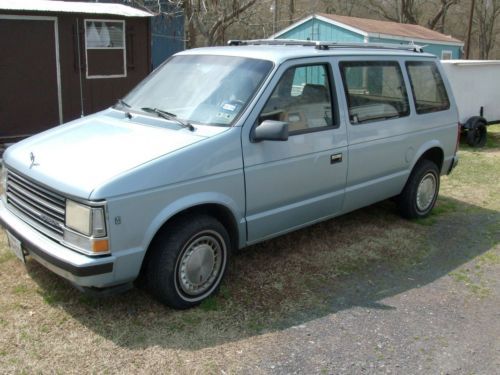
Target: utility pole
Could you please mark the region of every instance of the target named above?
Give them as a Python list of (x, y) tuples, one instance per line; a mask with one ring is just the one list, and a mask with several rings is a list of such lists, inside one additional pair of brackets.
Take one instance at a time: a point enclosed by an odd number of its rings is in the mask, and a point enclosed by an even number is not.
[(289, 22), (290, 26), (294, 21), (295, 5), (295, 0), (289, 0)]
[(279, 1), (275, 0), (273, 2), (273, 36), (276, 32), (278, 17), (278, 2)]
[(470, 11), (468, 28), (467, 35), (467, 39), (465, 53), (465, 59), (469, 59), (470, 51), (471, 29), (472, 30), (473, 17), (475, 5), (475, 0), (472, 0), (471, 2), (471, 6)]

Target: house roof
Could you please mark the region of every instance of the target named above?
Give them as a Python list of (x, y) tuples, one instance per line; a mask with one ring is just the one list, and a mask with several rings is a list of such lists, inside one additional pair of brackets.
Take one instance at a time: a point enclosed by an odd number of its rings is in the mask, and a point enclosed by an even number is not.
[(314, 18), (318, 19), (331, 24), (348, 29), (358, 34), (368, 37), (375, 37), (393, 39), (401, 39), (407, 41), (459, 45), (463, 45), (463, 42), (451, 36), (443, 34), (419, 25), (401, 23), (337, 15), (333, 14), (318, 13), (304, 19), (277, 33), (272, 37), (277, 37), (283, 34), (297, 26)]
[(73, 2), (46, 0), (0, 0), (0, 10), (19, 11), (49, 12), (62, 13), (104, 14), (109, 15), (113, 15), (127, 17), (150, 17), (154, 15), (145, 11), (121, 4), (100, 3), (82, 2)]

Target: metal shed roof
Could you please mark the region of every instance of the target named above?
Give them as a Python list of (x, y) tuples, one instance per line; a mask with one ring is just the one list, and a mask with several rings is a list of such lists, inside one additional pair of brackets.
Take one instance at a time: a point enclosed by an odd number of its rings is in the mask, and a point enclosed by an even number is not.
[(51, 12), (58, 13), (72, 13), (95, 14), (100, 14), (113, 15), (127, 17), (150, 17), (154, 15), (146, 11), (145, 11), (121, 4), (99, 3), (81, 2), (73, 2), (46, 0), (0, 0), (0, 13), (2, 10), (15, 11)]
[(332, 14), (318, 13), (301, 20), (272, 36), (271, 38), (276, 38), (294, 28), (314, 18), (349, 30), (361, 35), (368, 37), (399, 39), (409, 41), (463, 46), (463, 42), (451, 36), (443, 34), (419, 25), (409, 24), (346, 16)]

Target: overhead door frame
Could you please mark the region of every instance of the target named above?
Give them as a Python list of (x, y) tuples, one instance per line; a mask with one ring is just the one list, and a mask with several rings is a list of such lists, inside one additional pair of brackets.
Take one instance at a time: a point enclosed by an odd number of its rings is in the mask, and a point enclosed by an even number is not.
[(0, 19), (17, 20), (22, 20), (45, 21), (54, 21), (55, 50), (56, 69), (57, 91), (58, 95), (59, 123), (62, 124), (63, 122), (63, 113), (61, 85), (60, 57), (59, 50), (58, 20), (58, 17), (44, 16), (39, 16), (17, 15), (0, 15)]

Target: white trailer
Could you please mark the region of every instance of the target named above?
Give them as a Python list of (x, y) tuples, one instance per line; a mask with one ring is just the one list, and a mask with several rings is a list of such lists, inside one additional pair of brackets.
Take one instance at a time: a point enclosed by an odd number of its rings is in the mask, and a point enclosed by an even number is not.
[(500, 122), (500, 60), (442, 60), (441, 62), (452, 88), (459, 114), (459, 121), (468, 144), (473, 147), (482, 147), (486, 144), (487, 132), (486, 127), (490, 124)]

